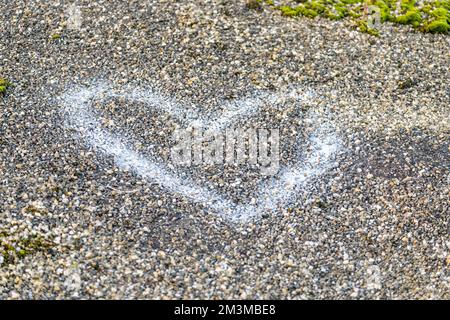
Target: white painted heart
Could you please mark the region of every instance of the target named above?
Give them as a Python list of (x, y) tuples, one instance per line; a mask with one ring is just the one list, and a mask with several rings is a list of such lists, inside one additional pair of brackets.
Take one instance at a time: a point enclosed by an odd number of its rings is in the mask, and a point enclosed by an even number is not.
[(97, 113), (92, 106), (93, 100), (123, 97), (128, 100), (143, 103), (151, 109), (166, 112), (183, 124), (188, 124), (193, 121), (202, 126), (215, 130), (222, 130), (237, 120), (257, 114), (265, 104), (271, 106), (280, 105), (286, 97), (294, 100), (297, 106), (314, 96), (311, 92), (307, 94), (298, 94), (298, 90), (292, 89), (276, 94), (268, 92), (259, 92), (249, 97), (229, 102), (223, 107), (224, 111), (218, 116), (200, 114), (196, 106), (186, 106), (160, 94), (151, 88), (133, 87), (118, 89), (106, 84), (97, 84), (89, 87), (77, 87), (67, 91), (61, 98), (64, 112), (66, 127), (76, 130), (81, 138), (93, 149), (113, 157), (117, 166), (131, 171), (148, 181), (156, 183), (169, 192), (183, 196), (234, 222), (245, 222), (287, 205), (294, 200), (298, 190), (310, 180), (322, 174), (332, 167), (334, 154), (340, 149), (341, 143), (331, 122), (312, 110), (307, 115), (307, 121), (316, 123), (316, 128), (309, 141), (312, 150), (306, 158), (291, 166), (282, 168), (277, 175), (260, 186), (257, 201), (253, 204), (239, 205), (217, 192), (198, 185), (190, 179), (182, 178), (165, 164), (159, 163), (154, 159), (149, 159), (130, 147), (131, 143), (123, 137), (109, 132), (101, 126)]

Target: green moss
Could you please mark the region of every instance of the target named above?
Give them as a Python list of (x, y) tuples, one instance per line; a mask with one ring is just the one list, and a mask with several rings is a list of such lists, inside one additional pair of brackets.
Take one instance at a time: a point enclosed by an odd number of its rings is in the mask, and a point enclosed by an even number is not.
[(355, 22), (359, 30), (370, 34), (377, 35), (378, 31), (367, 27), (367, 23), (369, 19), (369, 14), (374, 15), (373, 10), (368, 10), (369, 6), (377, 6), (380, 10), (380, 22), (390, 22), (408, 25), (411, 25), (419, 30), (424, 32), (443, 33), (448, 33), (448, 25), (450, 22), (450, 0), (426, 0), (418, 2), (417, 0), (295, 0), (291, 0), (293, 5), (274, 6), (276, 9), (281, 11), (282, 15), (291, 17), (302, 16), (312, 18), (319, 16), (334, 20), (346, 18)]
[(336, 6), (334, 7), (336, 12), (337, 12), (340, 17), (344, 17), (348, 15), (349, 12), (347, 8), (339, 6)]
[(368, 27), (367, 22), (367, 21), (360, 20), (359, 22), (358, 20), (358, 28), (361, 32), (371, 34), (369, 35), (375, 36), (379, 36), (379, 31), (375, 29), (371, 28)]
[(445, 0), (441, 1), (436, 1), (437, 4), (435, 5), (438, 7), (442, 7), (446, 9), (448, 11), (450, 11), (450, 0)]
[(4, 244), (3, 245), (3, 250), (7, 252), (10, 251), (14, 251), (15, 249), (13, 246), (7, 243), (6, 243)]
[(326, 17), (332, 20), (338, 20), (342, 19), (346, 16), (347, 12), (340, 12), (336, 10), (330, 11), (331, 10), (327, 10), (326, 13)]
[(401, 8), (403, 12), (407, 12), (413, 9), (414, 9), (414, 7), (416, 0), (402, 0), (401, 3)]
[(318, 12), (313, 9), (311, 9), (303, 5), (299, 5), (297, 8), (297, 11), (302, 15), (306, 17), (313, 18), (317, 16), (318, 14)]
[(5, 94), (8, 88), (12, 85), (8, 80), (1, 78), (0, 79), (0, 95), (1, 95)]
[(437, 19), (428, 24), (426, 28), (428, 32), (435, 33), (442, 33), (444, 34), (449, 32), (450, 31), (450, 27), (446, 20), (444, 19)]
[(57, 40), (61, 39), (61, 35), (59, 34), (52, 34), (51, 37), (52, 40)]
[(296, 9), (293, 8), (289, 6), (281, 6), (279, 8), (284, 16), (288, 16), (290, 17), (297, 16), (299, 14)]
[(325, 5), (318, 1), (312, 1), (310, 4), (310, 9), (314, 11), (318, 14), (325, 12), (326, 9)]
[(317, 1), (309, 3), (301, 4), (296, 7), (287, 6), (283, 6), (279, 7), (279, 9), (282, 13), (283, 15), (291, 17), (300, 16), (304, 16), (309, 18), (313, 18), (317, 16), (321, 13), (324, 13), (326, 9), (324, 5), (318, 1)]
[(430, 15), (432, 10), (433, 10), (433, 7), (431, 5), (427, 4), (428, 5), (424, 5), (421, 9), (422, 12), (426, 15)]
[(25, 210), (28, 213), (38, 213), (43, 214), (48, 213), (45, 210), (38, 208), (32, 205), (30, 205), (26, 207)]
[(349, 10), (348, 14), (351, 18), (356, 19), (360, 18), (362, 15), (361, 13), (352, 9), (350, 10)]
[(444, 8), (440, 7), (435, 9), (431, 12), (431, 16), (435, 17), (436, 18), (447, 18), (448, 12), (449, 11)]
[(414, 26), (418, 26), (422, 20), (422, 18), (420, 12), (416, 9), (412, 9), (405, 14), (397, 17), (396, 21), (401, 24), (410, 24)]
[(349, 5), (350, 4), (356, 4), (362, 2), (361, 0), (341, 0), (342, 3), (345, 4)]
[(389, 5), (385, 2), (381, 0), (377, 0), (374, 5), (380, 8), (380, 18), (381, 22), (388, 21), (392, 20), (391, 11), (391, 9)]
[(24, 247), (29, 249), (36, 250), (50, 249), (53, 245), (49, 242), (38, 236), (33, 236), (33, 237), (21, 239), (19, 244)]
[(21, 257), (19, 258), (25, 257), (28, 253), (26, 250), (22, 249), (17, 252), (18, 257)]
[(261, 5), (262, 0), (247, 0), (246, 3), (246, 7), (249, 9), (256, 10), (260, 10), (262, 8)]
[[(0, 254), (3, 258), (3, 265), (13, 263), (17, 259), (23, 258), (26, 256), (35, 252), (48, 250), (53, 247), (53, 243), (49, 242), (38, 236), (32, 236), (28, 238), (24, 238), (17, 240), (12, 240), (0, 239)], [(7, 233), (1, 233), (4, 234), (4, 238), (8, 237)]]
[(0, 265), (1, 266), (11, 263), (11, 262), (14, 258), (13, 251), (14, 253), (14, 248), (8, 244), (0, 244), (0, 255), (3, 259), (3, 263), (1, 264)]

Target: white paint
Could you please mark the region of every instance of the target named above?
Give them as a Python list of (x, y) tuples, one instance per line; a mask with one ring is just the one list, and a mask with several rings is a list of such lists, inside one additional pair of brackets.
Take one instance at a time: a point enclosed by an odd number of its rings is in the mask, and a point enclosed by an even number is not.
[(382, 282), (381, 269), (376, 265), (372, 265), (367, 268), (366, 279), (366, 288), (369, 290), (378, 290), (382, 289)]
[(283, 168), (279, 174), (268, 182), (260, 185), (259, 199), (247, 205), (238, 205), (231, 200), (205, 187), (199, 186), (193, 181), (185, 177), (181, 178), (175, 173), (162, 164), (153, 159), (148, 159), (130, 147), (131, 143), (123, 137), (115, 135), (102, 128), (96, 112), (91, 105), (94, 100), (122, 97), (131, 101), (144, 103), (152, 109), (166, 112), (181, 122), (194, 121), (199, 125), (218, 130), (225, 128), (236, 120), (246, 118), (259, 112), (264, 104), (274, 105), (282, 103), (285, 96), (295, 99), (295, 103), (301, 103), (312, 97), (311, 93), (300, 95), (294, 90), (277, 94), (262, 92), (251, 97), (230, 102), (224, 106), (225, 110), (218, 118), (214, 118), (200, 114), (195, 106), (187, 107), (148, 88), (127, 88), (117, 91), (106, 84), (92, 86), (87, 88), (83, 87), (73, 89), (62, 96), (61, 101), (64, 107), (66, 126), (79, 132), (81, 138), (90, 146), (108, 156), (112, 156), (118, 167), (129, 170), (149, 181), (157, 184), (169, 192), (183, 196), (194, 202), (202, 205), (214, 212), (235, 222), (244, 222), (260, 216), (265, 212), (272, 212), (294, 200), (298, 189), (313, 178), (323, 173), (331, 166), (333, 155), (338, 151), (340, 144), (332, 125), (320, 116), (312, 112), (308, 116), (309, 120), (318, 124), (318, 128), (311, 137), (309, 143), (312, 150), (304, 159), (300, 159), (296, 166)]
[(303, 159), (298, 159), (297, 166), (288, 167), (283, 169), (270, 185), (264, 186), (260, 195), (261, 202), (260, 206), (260, 211), (265, 209), (271, 211), (275, 208), (281, 205), (285, 205), (292, 201), (299, 187), (303, 186), (306, 182), (326, 172), (332, 165), (332, 161), (333, 155), (340, 149), (340, 142), (330, 124), (324, 123), (317, 129), (311, 137), (309, 142), (311, 150), (308, 156)]
[(81, 28), (82, 24), (82, 15), (80, 7), (73, 3), (68, 6), (66, 10), (66, 14), (68, 17), (66, 24), (67, 24), (68, 29), (74, 30), (78, 30)]

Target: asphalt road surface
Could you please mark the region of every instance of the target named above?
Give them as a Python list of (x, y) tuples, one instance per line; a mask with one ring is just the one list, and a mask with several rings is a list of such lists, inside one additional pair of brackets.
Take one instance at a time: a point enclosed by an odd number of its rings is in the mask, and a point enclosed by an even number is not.
[[(420, 33), (406, 26), (383, 24), (379, 38), (356, 31), (344, 21), (285, 17), (264, 5), (262, 10), (250, 10), (243, 1), (200, 0), (196, 1), (78, 1), (78, 11), (65, 1), (0, 1), (0, 77), (13, 83), (0, 98), (0, 299), (139, 298), (166, 299), (182, 298), (313, 299), (450, 299), (449, 181), (449, 36)], [(280, 135), (279, 172), (267, 177), (250, 165), (206, 165), (176, 166), (169, 160), (174, 129), (195, 123), (222, 132), (224, 128), (278, 128)]]

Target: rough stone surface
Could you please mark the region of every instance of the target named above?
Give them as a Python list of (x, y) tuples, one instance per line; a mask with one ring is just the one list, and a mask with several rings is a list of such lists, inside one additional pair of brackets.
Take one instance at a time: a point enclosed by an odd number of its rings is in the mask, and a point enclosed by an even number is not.
[[(246, 8), (245, 1), (200, 0), (196, 1), (79, 1), (83, 21), (80, 30), (67, 29), (64, 1), (1, 1), (0, 17), (0, 75), (14, 84), (0, 100), (0, 299), (75, 298), (188, 298), (321, 299), (367, 298), (450, 299), (449, 181), (449, 36), (417, 33), (408, 27), (383, 24), (383, 36), (375, 37), (352, 30), (344, 23), (316, 19), (289, 19), (266, 7), (259, 11)], [(116, 85), (141, 84), (155, 87), (181, 101), (192, 101), (208, 112), (219, 109), (222, 101), (242, 97), (257, 90), (275, 91), (294, 85), (315, 91), (316, 95), (304, 108), (332, 112), (344, 145), (334, 168), (301, 191), (295, 203), (264, 218), (242, 225), (237, 225), (116, 167), (113, 161), (85, 147), (64, 125), (58, 97), (74, 85), (87, 85), (104, 80)], [(125, 104), (119, 100), (98, 106), (118, 125), (138, 137), (146, 149), (150, 143), (165, 146), (170, 120), (149, 113), (140, 104)], [(226, 185), (221, 188), (238, 198), (251, 198), (253, 177), (242, 168), (219, 174), (207, 171), (203, 179), (234, 181), (240, 175), (248, 187), (238, 190)], [(277, 116), (287, 133), (302, 117), (273, 111), (255, 118), (255, 123), (263, 124)]]

